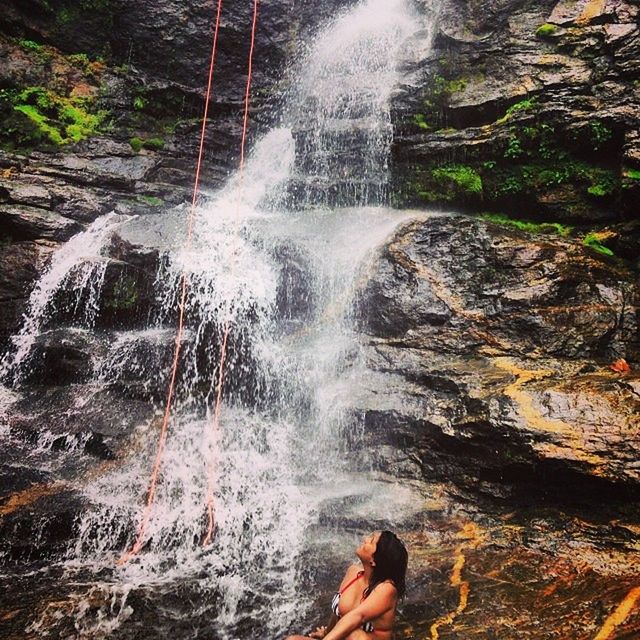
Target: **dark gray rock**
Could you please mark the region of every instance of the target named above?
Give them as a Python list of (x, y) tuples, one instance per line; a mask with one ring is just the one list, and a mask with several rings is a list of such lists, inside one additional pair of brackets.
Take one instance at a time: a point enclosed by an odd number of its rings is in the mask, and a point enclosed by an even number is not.
[(72, 236), (82, 230), (82, 226), (76, 222), (49, 210), (23, 205), (12, 205), (0, 205), (0, 224), (3, 230), (4, 237), (8, 236), (19, 240), (44, 238), (57, 241), (67, 240)]
[[(366, 352), (372, 372), (362, 397), (354, 399), (354, 411), (363, 414), (368, 443), (380, 467), (417, 478), (415, 466), (407, 460), (419, 461), (427, 477), (455, 479), (460, 484), (500, 498), (559, 499), (580, 490), (612, 498), (625, 495), (640, 483), (640, 469), (636, 462), (640, 433), (637, 374), (621, 378), (607, 367), (615, 359), (624, 357), (635, 367), (640, 359), (637, 291), (633, 275), (600, 258), (575, 241), (529, 235), (461, 217), (438, 216), (406, 225), (382, 251), (367, 284), (362, 288), (358, 310), (361, 328), (372, 337)], [(391, 456), (385, 446), (403, 452)]]
[(104, 341), (90, 331), (76, 328), (64, 328), (51, 330), (40, 334), (36, 340), (29, 358), (28, 371), (24, 378), (25, 382), (55, 386), (88, 381), (95, 373), (96, 365), (104, 354), (106, 345)]

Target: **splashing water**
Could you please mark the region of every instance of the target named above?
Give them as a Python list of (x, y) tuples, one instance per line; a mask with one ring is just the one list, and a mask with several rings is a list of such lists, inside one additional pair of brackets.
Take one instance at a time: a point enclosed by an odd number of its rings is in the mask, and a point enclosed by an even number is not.
[(126, 218), (112, 213), (96, 220), (87, 230), (76, 235), (54, 254), (44, 274), (39, 280), (30, 296), (24, 324), (21, 329), (12, 339), (12, 348), (4, 357), (0, 363), (0, 379), (18, 382), (24, 377), (29, 356), (36, 340), (47, 320), (55, 314), (55, 294), (65, 287), (75, 293), (70, 304), (77, 310), (82, 302), (85, 323), (90, 326), (95, 318), (96, 310), (107, 263), (101, 259), (101, 252), (107, 240)]

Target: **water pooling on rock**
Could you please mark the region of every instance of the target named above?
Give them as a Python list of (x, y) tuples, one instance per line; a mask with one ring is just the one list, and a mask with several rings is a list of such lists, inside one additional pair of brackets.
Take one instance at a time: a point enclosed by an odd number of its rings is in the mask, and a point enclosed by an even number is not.
[[(241, 183), (237, 177), (199, 209), (192, 248), (182, 249), (185, 208), (163, 216), (101, 219), (59, 251), (34, 293), (28, 319), (3, 364), (4, 379), (15, 382), (38, 372), (37, 344), (48, 331), (63, 327), (99, 328), (101, 312), (117, 320), (118, 332), (96, 332), (101, 341), (80, 392), (82, 407), (96, 403), (106, 386), (161, 407), (167, 382), (181, 273), (188, 276), (187, 325), (180, 381), (160, 481), (142, 553), (120, 569), (114, 566), (121, 552), (130, 545), (142, 507), (157, 436), (157, 414), (126, 425), (135, 430), (124, 459), (81, 487), (88, 505), (76, 522), (78, 536), (65, 557), (65, 580), (75, 583), (67, 603), (45, 608), (27, 630), (47, 638), (70, 633), (80, 637), (147, 637), (190, 630), (230, 638), (280, 634), (303, 615), (312, 598), (300, 594), (302, 558), (310, 544), (307, 533), (323, 503), (343, 494), (351, 463), (344, 457), (345, 442), (359, 426), (347, 409), (362, 370), (349, 316), (356, 279), (371, 254), (407, 215), (375, 207), (386, 203), (391, 125), (388, 99), (396, 81), (395, 65), (404, 41), (422, 25), (403, 0), (366, 0), (334, 20), (310, 46), (308, 57), (295, 72), (282, 124), (257, 144)], [(223, 326), (228, 320), (232, 327), (220, 432), (212, 433), (211, 414)], [(212, 463), (216, 472), (216, 537), (211, 548), (203, 549), (207, 470)], [(154, 298), (145, 314), (124, 314), (138, 306), (138, 281), (154, 267)], [(123, 247), (139, 247), (139, 263), (133, 272), (121, 268), (112, 234), (116, 230)], [(371, 485), (362, 479), (351, 488), (361, 504), (371, 498)], [(60, 290), (75, 287), (77, 298), (60, 300)], [(119, 274), (108, 292), (105, 284), (111, 270)], [(397, 493), (398, 512), (411, 497)]]

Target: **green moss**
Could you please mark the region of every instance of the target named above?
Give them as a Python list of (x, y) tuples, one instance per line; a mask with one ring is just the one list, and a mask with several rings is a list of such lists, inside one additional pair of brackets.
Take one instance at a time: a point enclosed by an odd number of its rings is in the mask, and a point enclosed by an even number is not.
[(90, 99), (65, 97), (43, 87), (30, 87), (20, 91), (7, 90), (0, 92), (0, 113), (2, 117), (0, 129), (0, 140), (6, 148), (21, 149), (28, 149), (40, 146), (54, 145), (58, 146), (80, 141), (99, 132), (107, 112), (94, 110), (94, 101)]
[(588, 247), (594, 250), (603, 255), (610, 256), (614, 256), (614, 252), (607, 247), (601, 244), (601, 236), (596, 232), (591, 232), (587, 234), (583, 240), (583, 244)]
[(471, 167), (463, 165), (449, 165), (433, 170), (433, 177), (444, 182), (450, 181), (466, 193), (481, 194), (483, 188), (481, 176)]
[(98, 130), (104, 118), (104, 114), (91, 114), (82, 108), (72, 104), (68, 104), (62, 108), (60, 114), (61, 120), (68, 124), (65, 128), (68, 138), (74, 142), (78, 142), (95, 134)]
[(553, 36), (557, 32), (559, 28), (556, 24), (546, 23), (540, 26), (536, 31), (536, 35), (540, 38), (547, 38)]
[(60, 145), (64, 144), (64, 140), (58, 130), (50, 124), (48, 118), (38, 111), (38, 107), (31, 105), (18, 105), (14, 107), (15, 111), (24, 115), (32, 122), (35, 128), (34, 142), (39, 143), (44, 139), (55, 145)]
[(134, 137), (130, 139), (129, 143), (133, 150), (137, 153), (143, 148), (144, 144), (144, 140), (138, 137)]
[(512, 218), (503, 214), (485, 214), (480, 217), (490, 222), (534, 234), (552, 234), (566, 237), (570, 235), (574, 228), (569, 226), (554, 222), (539, 223), (528, 220)]
[(40, 52), (43, 48), (43, 45), (34, 41), (30, 40), (20, 40), (19, 45), (23, 50), (28, 51)]
[(483, 187), (482, 178), (478, 172), (470, 166), (454, 164), (433, 168), (421, 176), (417, 186), (418, 195), (424, 200), (431, 202), (474, 201), (482, 199)]
[(152, 138), (144, 141), (143, 144), (144, 148), (155, 150), (160, 150), (164, 148), (165, 144), (164, 139), (160, 138)]
[(156, 207), (162, 206), (165, 203), (162, 199), (152, 196), (139, 195), (138, 198), (139, 201), (149, 205), (149, 206)]
[(625, 170), (624, 171), (624, 177), (628, 178), (632, 180), (640, 180), (640, 172), (639, 170), (631, 169), (627, 169)]
[(427, 123), (424, 114), (416, 114), (414, 117), (414, 123), (421, 129), (425, 131), (427, 131), (431, 129), (430, 125)]

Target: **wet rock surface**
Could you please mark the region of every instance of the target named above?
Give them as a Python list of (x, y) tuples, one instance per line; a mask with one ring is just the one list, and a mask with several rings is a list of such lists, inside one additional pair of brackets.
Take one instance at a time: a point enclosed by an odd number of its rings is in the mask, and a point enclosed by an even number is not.
[[(600, 493), (609, 500), (626, 500), (639, 484), (640, 409), (637, 374), (622, 375), (609, 369), (611, 362), (624, 357), (635, 365), (638, 359), (637, 293), (634, 275), (607, 263), (576, 242), (531, 236), (462, 217), (440, 216), (407, 225), (382, 252), (371, 278), (361, 291), (360, 306), (363, 329), (373, 338), (366, 348), (371, 368), (381, 375), (371, 377), (363, 408), (370, 446), (395, 445), (430, 477), (457, 477), (463, 486), (503, 498), (539, 500), (570, 498), (581, 486), (583, 494)], [(381, 463), (389, 458), (381, 452)]]
[[(446, 0), (439, 4), (440, 16), (434, 37), (434, 48), (425, 55), (420, 54), (419, 41), (406, 53), (405, 88), (396, 94), (395, 180), (408, 201), (462, 207), (468, 210), (501, 212), (513, 217), (564, 221), (572, 224), (597, 227), (637, 218), (637, 161), (638, 63), (638, 6), (629, 2), (526, 2), (519, 0), (471, 3)], [(434, 10), (431, 2), (417, 2), (426, 13)]]

